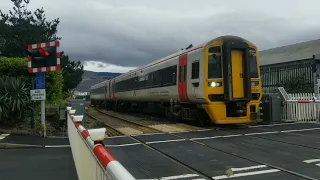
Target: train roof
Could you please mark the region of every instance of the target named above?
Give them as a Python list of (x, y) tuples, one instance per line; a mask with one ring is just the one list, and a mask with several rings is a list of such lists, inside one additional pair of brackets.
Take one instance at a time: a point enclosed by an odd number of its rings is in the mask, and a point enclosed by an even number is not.
[(279, 63), (289, 62), (291, 61), (307, 59), (311, 59), (313, 55), (317, 55), (320, 54), (320, 39), (316, 39), (318, 40), (313, 40), (294, 44), (278, 47), (266, 50), (260, 51), (259, 53), (260, 65), (269, 65)]
[(254, 46), (254, 44), (247, 40), (238, 36), (230, 35), (226, 35), (224, 36), (220, 36), (211, 40), (203, 42), (204, 43), (199, 44), (188, 49), (185, 49), (172, 54), (157, 60), (152, 62), (148, 64), (137, 68), (126, 73), (124, 73), (119, 76), (115, 77), (116, 78), (127, 76), (128, 73), (134, 73), (140, 71), (144, 69), (155, 65), (173, 58), (185, 53), (186, 53), (202, 48), (215, 41), (217, 41), (224, 40), (222, 41), (228, 40), (232, 40), (236, 39), (248, 42), (249, 44)]
[(90, 89), (98, 88), (103, 86), (105, 83), (109, 81), (110, 80), (107, 80), (103, 81), (92, 86), (91, 87)]

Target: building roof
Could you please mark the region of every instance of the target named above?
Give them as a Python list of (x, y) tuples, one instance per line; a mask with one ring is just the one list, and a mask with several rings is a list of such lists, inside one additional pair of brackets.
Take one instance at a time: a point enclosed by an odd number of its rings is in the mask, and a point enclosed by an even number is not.
[(316, 39), (318, 40), (315, 40), (284, 46), (261, 51), (259, 52), (260, 64), (261, 65), (266, 65), (280, 63), (298, 60), (307, 59), (311, 59), (313, 55), (315, 55), (320, 54), (320, 39)]

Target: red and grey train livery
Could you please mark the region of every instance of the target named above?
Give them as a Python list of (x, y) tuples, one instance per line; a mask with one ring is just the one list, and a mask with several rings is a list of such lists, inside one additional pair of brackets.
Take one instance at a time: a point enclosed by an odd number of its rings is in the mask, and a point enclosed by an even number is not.
[(110, 108), (124, 108), (140, 110), (151, 107), (160, 113), (164, 113), (170, 117), (177, 117), (186, 120), (195, 120), (204, 125), (210, 122), (217, 124), (248, 123), (256, 120), (260, 100), (262, 95), (259, 64), (258, 51), (257, 47), (252, 43), (240, 37), (234, 36), (222, 36), (196, 46), (185, 49), (137, 69), (120, 75), (116, 77), (92, 86), (90, 96), (92, 105), (99, 105), (103, 104)]

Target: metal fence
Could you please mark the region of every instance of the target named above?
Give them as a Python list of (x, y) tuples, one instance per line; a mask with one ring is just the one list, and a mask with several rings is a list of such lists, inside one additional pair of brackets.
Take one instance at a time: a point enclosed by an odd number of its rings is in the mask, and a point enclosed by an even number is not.
[[(316, 79), (314, 78), (320, 78), (315, 76), (315, 73), (319, 75), (320, 73), (320, 68), (319, 59), (318, 61), (314, 55), (312, 58), (280, 63), (265, 65), (260, 67), (261, 80), (262, 82), (263, 92), (273, 92), (275, 88), (280, 86), (284, 87), (290, 93), (314, 93), (314, 86)], [(297, 83), (299, 87), (295, 87)]]

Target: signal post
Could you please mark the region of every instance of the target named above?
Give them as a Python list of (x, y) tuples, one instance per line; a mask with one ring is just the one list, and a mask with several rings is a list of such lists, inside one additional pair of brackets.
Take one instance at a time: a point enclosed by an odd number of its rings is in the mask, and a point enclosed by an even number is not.
[(44, 134), (42, 135), (46, 136), (45, 113), (46, 88), (45, 87), (45, 72), (61, 70), (60, 63), (60, 49), (59, 51), (60, 43), (58, 40), (53, 42), (48, 42), (28, 45), (28, 49), (25, 51), (28, 56), (28, 73), (36, 73), (36, 83), (30, 92), (32, 102), (33, 101), (41, 101), (41, 123), (43, 127)]

